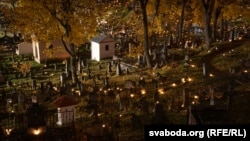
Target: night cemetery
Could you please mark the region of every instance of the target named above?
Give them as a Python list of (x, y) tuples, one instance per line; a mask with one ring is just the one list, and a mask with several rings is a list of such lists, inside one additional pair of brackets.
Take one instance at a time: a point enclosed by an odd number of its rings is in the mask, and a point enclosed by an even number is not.
[[(61, 1), (25, 1), (13, 1), (13, 5), (7, 2), (0, 2), (0, 141), (129, 141), (144, 141), (146, 137), (145, 130), (147, 125), (156, 127), (182, 125), (224, 125), (249, 124), (250, 110), (249, 102), (250, 80), (250, 38), (249, 9), (250, 2), (246, 0), (236, 2), (187, 0), (180, 1), (142, 0), (134, 0), (130, 1), (116, 0), (81, 1), (77, 0)], [(207, 10), (212, 9), (211, 13)]]
[[(91, 124), (95, 125), (102, 124), (115, 128), (113, 118), (119, 118), (126, 121), (131, 116), (130, 124), (137, 129), (141, 129), (144, 123), (158, 124), (162, 123), (173, 124), (168, 114), (179, 113), (179, 117), (184, 119), (178, 124), (185, 124), (185, 109), (191, 104), (197, 105), (202, 102), (210, 100), (210, 104), (217, 105), (217, 100), (220, 101), (226, 92), (229, 84), (233, 87), (239, 86), (243, 83), (248, 83), (249, 80), (245, 73), (235, 72), (227, 72), (236, 74), (237, 78), (235, 82), (212, 80), (213, 75), (217, 75), (211, 73), (214, 68), (207, 62), (202, 59), (197, 61), (204, 61), (202, 64), (196, 64), (191, 58), (200, 53), (200, 49), (194, 50), (190, 49), (187, 57), (186, 54), (187, 50), (183, 49), (171, 49), (164, 46), (160, 49), (156, 50), (151, 56), (154, 61), (154, 67), (150, 70), (146, 69), (143, 62), (142, 56), (132, 58), (120, 58), (116, 56), (98, 61), (94, 61), (89, 58), (79, 57), (77, 68), (78, 83), (73, 85), (71, 82), (71, 74), (68, 60), (54, 61), (49, 61), (44, 64), (39, 64), (32, 60), (32, 55), (15, 55), (8, 57), (12, 52), (1, 52), (1, 111), (2, 126), (12, 128), (27, 127), (22, 121), (26, 118), (22, 116), (32, 105), (37, 104), (46, 108), (47, 125), (46, 130), (52, 130), (56, 133), (56, 129), (65, 130), (57, 125), (58, 120), (56, 116), (51, 117), (51, 113), (58, 114), (56, 106), (52, 103), (60, 96), (69, 96), (77, 101), (74, 110), (72, 122), (77, 123), (82, 128)], [(157, 58), (159, 54), (166, 53), (166, 51), (182, 54), (181, 58), (169, 57), (164, 60)], [(222, 46), (208, 53), (208, 56), (213, 56), (213, 52), (219, 52), (226, 53)], [(245, 61), (241, 67), (246, 71), (249, 62)], [(210, 98), (211, 88), (213, 91), (214, 102)], [(82, 131), (84, 134), (89, 135), (94, 133)], [(119, 125), (120, 128), (128, 125)], [(214, 72), (219, 74), (219, 76), (224, 77), (218, 72)], [(237, 57), (239, 64), (241, 59)], [(204, 85), (198, 85), (198, 83), (204, 83)], [(235, 44), (243, 44), (240, 42)], [(171, 72), (171, 75), (166, 72)], [(228, 55), (232, 54), (230, 51)]]

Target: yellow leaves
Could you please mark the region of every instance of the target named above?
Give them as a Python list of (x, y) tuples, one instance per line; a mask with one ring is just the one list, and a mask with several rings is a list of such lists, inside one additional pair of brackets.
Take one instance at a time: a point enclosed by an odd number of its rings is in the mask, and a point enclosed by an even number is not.
[[(59, 39), (64, 35), (64, 39), (77, 45), (82, 44), (86, 40), (88, 36), (93, 34), (95, 31), (96, 22), (95, 15), (97, 11), (94, 7), (95, 2), (88, 0), (71, 0), (67, 1), (41, 0), (22, 0), (18, 7), (15, 8), (15, 12), (11, 27), (17, 31), (21, 31), (25, 37), (30, 37), (31, 33), (36, 33), (39, 40), (45, 40), (43, 41), (54, 39)], [(70, 29), (72, 30), (67, 30), (67, 28)]]
[(13, 67), (19, 71), (23, 73), (26, 73), (30, 71), (31, 67), (31, 66), (30, 62), (22, 62), (24, 63), (16, 62), (18, 63), (13, 63)]

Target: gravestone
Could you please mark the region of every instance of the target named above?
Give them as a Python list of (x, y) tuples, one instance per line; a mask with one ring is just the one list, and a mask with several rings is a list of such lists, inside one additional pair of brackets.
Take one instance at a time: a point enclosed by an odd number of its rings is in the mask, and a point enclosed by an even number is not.
[(120, 62), (118, 62), (116, 68), (116, 75), (118, 75), (118, 76), (122, 74), (122, 72)]
[(54, 63), (54, 68), (55, 72), (57, 69), (57, 65), (58, 64)]
[(36, 79), (32, 79), (32, 89), (35, 90), (36, 90), (37, 86), (37, 84)]
[(67, 75), (68, 71), (68, 66), (69, 68), (68, 63), (68, 61), (66, 59), (65, 64), (65, 72)]
[(141, 87), (145, 87), (146, 86), (146, 82), (144, 78), (145, 77), (141, 77), (138, 83), (138, 86)]
[(80, 59), (77, 63), (77, 69), (78, 73), (81, 73), (82, 71), (81, 61)]
[(215, 105), (214, 96), (214, 89), (212, 88), (210, 88), (211, 97), (210, 98), (210, 104), (211, 106)]
[(44, 91), (45, 87), (44, 86), (44, 82), (41, 82), (40, 85), (40, 90), (43, 91)]
[(108, 62), (107, 67), (107, 73), (113, 72), (112, 71), (112, 69), (111, 62)]
[(162, 124), (166, 122), (165, 120), (167, 120), (165, 118), (164, 109), (163, 105), (157, 102), (155, 105), (154, 110), (154, 118), (153, 116), (154, 120), (154, 124)]
[(23, 92), (20, 92), (18, 96), (18, 103), (20, 104), (24, 103), (25, 99), (25, 96)]
[(10, 80), (7, 81), (7, 86), (10, 87), (12, 86), (12, 81)]
[(204, 62), (203, 65), (203, 76), (207, 76), (206, 64)]
[(127, 67), (125, 73), (127, 76), (129, 73), (129, 69)]
[(142, 59), (141, 55), (138, 55), (137, 59), (137, 63), (140, 68), (142, 64)]
[(105, 88), (109, 87), (109, 80), (108, 82), (109, 79), (106, 75), (105, 78), (103, 80), (103, 85)]
[(65, 73), (61, 73), (60, 76), (60, 85), (62, 86), (64, 83), (65, 78), (65, 76), (66, 78)]
[(86, 78), (91, 79), (91, 72), (88, 66), (86, 70), (87, 76), (88, 77)]

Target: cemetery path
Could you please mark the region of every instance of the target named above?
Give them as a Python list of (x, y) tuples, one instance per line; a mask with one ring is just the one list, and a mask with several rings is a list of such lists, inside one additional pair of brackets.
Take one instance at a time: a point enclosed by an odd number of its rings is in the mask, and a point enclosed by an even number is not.
[(214, 49), (209, 53), (201, 58), (202, 62), (206, 64), (206, 68), (209, 75), (210, 73), (218, 77), (222, 80), (227, 80), (229, 81), (234, 79), (234, 76), (228, 71), (223, 71), (216, 68), (212, 63), (213, 59), (217, 56), (230, 51), (231, 50), (236, 48), (244, 44), (245, 41), (243, 40), (241, 41), (237, 41), (223, 44), (219, 45), (217, 45), (217, 49)]

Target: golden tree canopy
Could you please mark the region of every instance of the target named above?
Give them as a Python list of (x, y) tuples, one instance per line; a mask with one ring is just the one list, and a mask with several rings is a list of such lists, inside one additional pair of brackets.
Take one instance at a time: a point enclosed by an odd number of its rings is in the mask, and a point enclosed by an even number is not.
[(33, 33), (39, 38), (37, 39), (47, 41), (54, 39), (60, 39), (63, 37), (64, 40), (70, 43), (74, 43), (75, 45), (79, 45), (87, 41), (93, 36), (95, 35), (96, 27), (97, 23), (96, 22), (96, 18), (98, 14), (95, 2), (91, 0), (66, 0), (68, 1), (62, 0), (21, 0), (12, 10), (14, 14), (8, 17), (11, 19), (11, 26), (12, 32), (21, 32), (28, 40)]

